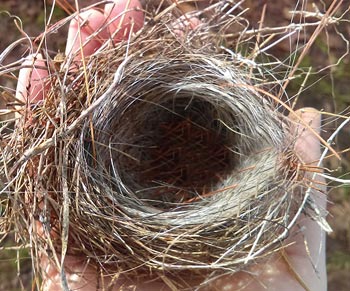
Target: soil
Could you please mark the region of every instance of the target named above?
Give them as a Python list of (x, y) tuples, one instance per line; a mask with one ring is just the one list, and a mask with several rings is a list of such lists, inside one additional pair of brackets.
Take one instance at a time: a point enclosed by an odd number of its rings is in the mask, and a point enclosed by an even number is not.
[[(314, 44), (301, 65), (312, 66), (314, 74), (310, 76), (297, 106), (311, 106), (331, 112), (349, 112), (350, 100), (350, 57), (347, 51), (346, 44), (339, 34), (340, 31), (349, 41), (350, 37), (350, 23), (343, 22), (335, 28), (330, 28), (325, 31)], [(345, 291), (350, 290), (350, 188), (345, 186), (339, 187), (332, 183), (329, 193), (329, 215), (328, 220), (334, 231), (327, 237), (328, 290)], [(43, 31), (45, 18), (44, 9), (44, 1), (18, 0), (2, 0), (0, 4), (0, 53), (9, 45), (19, 38), (24, 36), (18, 27), (22, 27), (26, 34), (30, 36), (37, 36)], [(28, 251), (24, 249), (18, 251), (12, 250), (3, 251), (2, 247), (15, 245), (15, 237), (11, 234), (5, 241), (0, 241), (0, 290), (31, 290), (32, 277), (30, 261)], [(244, 5), (251, 8), (248, 12), (252, 27), (257, 27), (259, 22), (262, 8), (264, 3), (268, 4), (266, 24), (272, 26), (290, 21), (290, 12), (298, 1), (264, 1), (246, 0)], [(350, 153), (345, 151), (340, 162), (335, 159), (330, 159), (326, 166), (337, 170), (335, 175), (350, 179)], [(67, 28), (61, 30), (50, 40), (52, 51), (64, 51), (65, 40)], [(349, 148), (350, 127), (346, 127), (338, 137), (334, 146), (337, 150)], [(27, 47), (21, 46), (11, 53), (1, 65), (12, 62), (24, 56), (27, 52)], [(312, 12), (317, 6), (322, 12), (332, 1), (316, 1), (308, 1), (306, 9)], [(281, 55), (289, 53), (291, 43), (285, 42), (280, 45), (275, 53)], [(53, 14), (53, 23), (68, 14), (60, 7), (56, 7)], [(325, 117), (323, 133), (326, 139), (335, 127), (335, 123), (328, 124)], [(0, 77), (0, 85), (9, 88), (15, 88), (15, 82)], [(349, 1), (343, 1), (343, 6), (340, 11), (346, 11)], [(337, 62), (342, 57), (337, 65), (321, 71), (319, 70)], [(296, 83), (294, 89), (291, 85), (291, 92), (295, 92), (301, 85)], [(0, 98), (0, 105), (5, 106), (4, 100)], [(348, 12), (343, 19), (350, 19)], [(307, 30), (303, 35), (309, 37)]]

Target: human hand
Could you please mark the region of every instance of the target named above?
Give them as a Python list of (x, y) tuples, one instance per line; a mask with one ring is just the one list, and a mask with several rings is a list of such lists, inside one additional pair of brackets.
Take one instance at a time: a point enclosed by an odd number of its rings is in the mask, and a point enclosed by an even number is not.
[[(300, 217), (297, 231), (301, 232), (286, 241), (286, 244), (292, 244), (281, 251), (271, 256), (267, 261), (253, 265), (245, 271), (223, 277), (212, 283), (206, 288), (213, 290), (325, 290), (326, 286), (324, 234), (317, 223), (306, 217)], [(106, 40), (112, 37), (115, 42), (128, 38), (130, 31), (136, 31), (142, 26), (143, 20), (142, 12), (132, 10), (133, 7), (141, 7), (137, 0), (129, 1), (125, 0), (106, 5), (104, 11), (90, 10), (79, 15), (79, 20), (73, 20), (69, 29), (66, 48), (66, 55), (72, 62), (77, 62), (92, 54), (103, 45)], [(64, 265), (70, 289), (93, 290), (112, 284), (115, 290), (134, 285), (137, 290), (166, 290), (170, 288), (163, 281), (152, 278), (147, 279), (129, 278), (121, 276), (113, 278), (106, 274), (102, 273), (84, 257), (75, 257), (67, 255)], [(42, 56), (38, 54), (30, 60), (30, 64), (34, 63), (35, 70), (22, 69), (20, 73), (17, 90), (17, 97), (29, 103), (35, 103), (44, 99), (47, 88), (43, 81), (49, 74)], [(295, 130), (298, 137), (295, 148), (305, 164), (312, 164), (319, 159), (320, 153), (318, 138), (301, 124)], [(45, 269), (44, 290), (61, 290), (61, 284), (60, 275), (55, 266), (43, 257), (42, 265)], [(298, 111), (302, 121), (318, 131), (320, 130), (320, 115), (314, 110), (307, 109)], [(312, 193), (321, 208), (325, 208), (326, 201), (322, 193), (316, 191)], [(106, 25), (113, 17), (122, 13), (127, 5), (130, 10), (123, 18)], [(297, 125), (300, 120), (294, 120)], [(315, 264), (315, 269), (311, 262)], [(196, 285), (196, 281), (191, 285)]]

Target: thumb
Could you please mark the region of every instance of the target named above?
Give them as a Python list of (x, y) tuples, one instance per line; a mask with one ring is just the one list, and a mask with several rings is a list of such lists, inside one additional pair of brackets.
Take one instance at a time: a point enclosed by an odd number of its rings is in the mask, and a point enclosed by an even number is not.
[(292, 121), (292, 135), (296, 138), (295, 147), (296, 152), (305, 164), (309, 164), (314, 165), (317, 163), (321, 153), (320, 150), (320, 142), (318, 138), (310, 129), (310, 128), (319, 134), (321, 127), (321, 116), (318, 110), (310, 107), (308, 108), (303, 108), (296, 111), (296, 115), (290, 116), (290, 120)]

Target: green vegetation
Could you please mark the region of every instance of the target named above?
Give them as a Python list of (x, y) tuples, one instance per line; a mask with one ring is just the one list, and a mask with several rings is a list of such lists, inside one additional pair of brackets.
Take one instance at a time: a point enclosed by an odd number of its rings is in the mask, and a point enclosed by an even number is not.
[(329, 258), (327, 264), (327, 268), (329, 271), (336, 270), (348, 270), (350, 273), (350, 253), (345, 252), (341, 251), (336, 251), (338, 252), (334, 252)]

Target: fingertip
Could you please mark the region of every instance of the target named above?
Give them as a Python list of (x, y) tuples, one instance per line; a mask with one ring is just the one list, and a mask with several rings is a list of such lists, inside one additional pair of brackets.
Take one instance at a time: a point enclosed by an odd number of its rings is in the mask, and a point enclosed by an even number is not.
[(47, 89), (47, 85), (45, 82), (48, 76), (48, 72), (47, 68), (46, 63), (42, 55), (40, 54), (35, 54), (29, 55), (23, 63), (23, 68), (19, 70), (19, 74), (16, 91), (16, 98), (26, 103), (27, 102), (34, 103), (44, 99), (46, 94)]
[[(108, 37), (107, 29), (103, 27), (105, 26), (106, 21), (105, 17), (103, 13), (95, 9), (91, 9), (78, 14), (75, 18), (71, 20), (69, 27), (66, 46), (65, 52), (66, 56), (73, 55), (75, 60), (79, 60), (84, 56), (88, 56), (94, 53), (103, 43)], [(81, 47), (83, 48), (81, 51)]]
[(143, 27), (144, 19), (144, 14), (142, 11), (142, 7), (139, 0), (116, 0), (111, 3), (105, 4), (105, 16), (108, 22), (110, 23), (108, 27), (111, 35), (112, 35), (115, 42), (119, 42), (128, 38), (130, 34), (136, 32)]
[(305, 122), (310, 125), (313, 129), (318, 131), (318, 133), (320, 132), (321, 120), (321, 116), (320, 111), (314, 108), (310, 107), (305, 107), (295, 111), (296, 115), (302, 119)]
[(196, 17), (186, 17), (186, 15), (185, 15), (181, 17), (174, 23), (174, 31), (178, 36), (182, 36), (181, 37), (185, 35), (186, 31), (193, 30), (195, 30), (198, 26), (202, 24), (202, 22)]
[(290, 117), (293, 122), (293, 126), (292, 130), (295, 137), (296, 137), (295, 148), (296, 152), (301, 156), (306, 163), (315, 164), (318, 160), (320, 156), (320, 142), (319, 138), (315, 133), (319, 134), (321, 130), (321, 115), (319, 111), (311, 107), (307, 107), (295, 111), (295, 115)]

